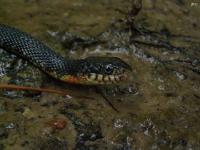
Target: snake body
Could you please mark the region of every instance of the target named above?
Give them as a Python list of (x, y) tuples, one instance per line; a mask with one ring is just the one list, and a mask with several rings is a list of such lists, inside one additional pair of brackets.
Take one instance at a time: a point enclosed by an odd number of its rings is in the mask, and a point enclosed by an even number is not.
[(83, 84), (99, 84), (112, 83), (120, 81), (125, 79), (126, 71), (131, 70), (130, 66), (120, 59), (115, 57), (89, 57), (85, 59), (66, 59), (60, 55), (54, 52), (54, 50), (50, 48), (35, 38), (30, 35), (15, 28), (5, 25), (0, 25), (0, 48), (1, 48), (21, 58), (26, 60), (44, 72), (57, 79), (66, 82), (76, 83)]

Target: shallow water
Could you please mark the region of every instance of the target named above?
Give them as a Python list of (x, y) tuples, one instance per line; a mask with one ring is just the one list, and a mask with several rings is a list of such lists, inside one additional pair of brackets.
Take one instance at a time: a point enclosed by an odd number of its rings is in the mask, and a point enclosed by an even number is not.
[(37, 87), (44, 87), (68, 90), (69, 95), (64, 97), (53, 94), (28, 92), (0, 91), (0, 149), (92, 149), (111, 149), (115, 150), (144, 149), (200, 149), (200, 135), (199, 131), (200, 119), (200, 60), (200, 29), (199, 24), (200, 6), (191, 6), (191, 1), (176, 0), (178, 1), (144, 0), (142, 10), (136, 18), (135, 24), (141, 33), (137, 36), (130, 34), (129, 25), (118, 20), (126, 20), (127, 13), (131, 8), (130, 2), (125, 2), (121, 0), (101, 0), (94, 2), (90, 0), (62, 1), (24, 0), (0, 0), (0, 23), (7, 24), (18, 28), (31, 34), (50, 46), (65, 57), (84, 58), (90, 56), (117, 56), (129, 63), (133, 67), (132, 81), (119, 86), (105, 87), (100, 87), (112, 103), (119, 111), (119, 113), (112, 109), (94, 87), (77, 86), (67, 85), (54, 81), (43, 74), (37, 69), (2, 50), (0, 52), (0, 82)]

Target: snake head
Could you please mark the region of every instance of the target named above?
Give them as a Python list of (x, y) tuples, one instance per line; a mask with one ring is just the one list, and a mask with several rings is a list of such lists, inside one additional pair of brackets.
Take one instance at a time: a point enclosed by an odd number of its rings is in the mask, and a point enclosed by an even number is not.
[(76, 76), (79, 77), (79, 82), (82, 84), (115, 84), (128, 79), (128, 72), (129, 74), (132, 70), (132, 69), (129, 65), (119, 58), (115, 57), (88, 57), (85, 59), (79, 60), (80, 62), (76, 70), (77, 74)]

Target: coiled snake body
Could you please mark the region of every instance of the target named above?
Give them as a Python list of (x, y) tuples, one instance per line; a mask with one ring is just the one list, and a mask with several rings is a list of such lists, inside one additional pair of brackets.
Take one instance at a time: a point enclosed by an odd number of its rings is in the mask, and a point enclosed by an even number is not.
[(44, 72), (57, 79), (66, 82), (70, 83), (85, 84), (108, 84), (117, 83), (126, 79), (127, 77), (127, 73), (132, 69), (129, 65), (120, 59), (116, 57), (88, 57), (84, 59), (66, 59), (56, 53), (50, 48), (38, 40), (26, 33), (12, 27), (5, 25), (0, 25), (0, 48), (1, 48), (21, 58), (26, 60), (34, 65)]

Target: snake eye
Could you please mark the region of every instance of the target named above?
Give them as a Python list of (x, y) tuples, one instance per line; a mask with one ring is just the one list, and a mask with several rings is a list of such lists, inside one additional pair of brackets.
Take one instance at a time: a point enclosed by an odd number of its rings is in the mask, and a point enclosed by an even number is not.
[(105, 72), (108, 74), (112, 74), (113, 70), (113, 68), (111, 64), (107, 65), (105, 68)]

